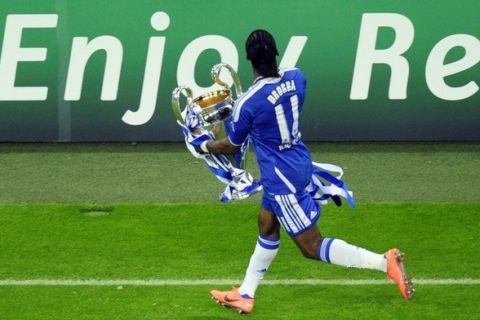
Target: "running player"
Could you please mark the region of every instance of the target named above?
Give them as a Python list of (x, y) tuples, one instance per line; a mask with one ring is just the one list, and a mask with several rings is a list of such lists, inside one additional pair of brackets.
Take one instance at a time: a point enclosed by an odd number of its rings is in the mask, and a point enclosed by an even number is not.
[(251, 87), (236, 101), (232, 116), (231, 127), (227, 129), (227, 138), (220, 140), (207, 140), (196, 146), (199, 152), (208, 152), (216, 154), (228, 154), (238, 151), (243, 142), (249, 137), (254, 147), (261, 174), (261, 183), (264, 188), (261, 210), (259, 216), (259, 237), (241, 286), (229, 291), (211, 290), (212, 297), (222, 304), (247, 314), (253, 310), (255, 292), (261, 280), (278, 252), (280, 240), (280, 225), (288, 233), (305, 257), (341, 266), (372, 269), (385, 272), (388, 278), (396, 282), (405, 299), (410, 300), (413, 293), (413, 286), (403, 267), (403, 255), (396, 247), (383, 254), (378, 254), (350, 244), (342, 240), (322, 236), (316, 224), (322, 210), (305, 189), (311, 178), (312, 172), (312, 161), (309, 151), (301, 139), (300, 126), (300, 115), (302, 111), (306, 88), (306, 80), (301, 70), (296, 68), (279, 70), (276, 61), (278, 51), (273, 36), (265, 30), (255, 30), (248, 37), (246, 43), (247, 59), (251, 62), (256, 79)]

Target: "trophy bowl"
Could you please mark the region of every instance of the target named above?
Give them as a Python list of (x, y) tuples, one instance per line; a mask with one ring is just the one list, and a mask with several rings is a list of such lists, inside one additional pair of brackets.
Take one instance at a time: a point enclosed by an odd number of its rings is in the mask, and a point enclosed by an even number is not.
[(233, 105), (233, 101), (231, 97), (231, 91), (228, 89), (223, 89), (221, 90), (213, 91), (206, 94), (200, 96), (194, 99), (191, 104), (192, 111), (197, 114), (204, 125), (210, 125), (215, 124), (224, 120), (229, 117), (232, 111)]
[[(237, 99), (242, 93), (242, 87), (237, 73), (231, 66), (225, 63), (220, 63), (213, 66), (211, 70), (211, 74), (212, 78), (216, 84), (220, 85), (223, 89), (210, 92), (194, 99), (192, 91), (188, 86), (180, 86), (174, 89), (172, 93), (172, 106), (175, 117), (180, 124), (185, 124), (185, 113), (192, 110), (199, 118), (203, 126), (209, 126), (221, 122), (229, 117), (232, 112), (234, 101), (232, 95), (232, 91), (227, 83), (220, 79), (220, 73), (222, 69), (227, 69), (233, 80), (233, 85)], [(180, 101), (182, 95), (188, 100), (185, 108), (181, 108)]]

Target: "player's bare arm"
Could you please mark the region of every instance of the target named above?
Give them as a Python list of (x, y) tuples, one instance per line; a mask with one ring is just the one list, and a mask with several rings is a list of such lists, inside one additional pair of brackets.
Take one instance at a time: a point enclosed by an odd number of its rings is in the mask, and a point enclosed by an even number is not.
[(239, 151), (240, 147), (231, 143), (228, 138), (223, 138), (225, 139), (217, 140), (212, 140), (204, 142), (204, 143), (200, 148), (202, 152), (208, 152), (216, 154), (232, 154), (238, 151)]

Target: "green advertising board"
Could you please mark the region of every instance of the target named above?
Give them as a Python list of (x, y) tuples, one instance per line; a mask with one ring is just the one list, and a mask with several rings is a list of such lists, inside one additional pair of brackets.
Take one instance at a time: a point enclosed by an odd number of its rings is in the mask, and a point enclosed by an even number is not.
[(180, 84), (191, 87), (196, 95), (213, 90), (210, 69), (216, 63), (227, 62), (237, 70), (245, 88), (253, 81), (252, 71), (244, 52), (244, 40), (253, 29), (262, 28), (269, 30), (276, 38), (280, 52), (279, 61), (282, 67), (300, 67), (307, 76), (308, 88), (302, 121), (302, 132), (305, 140), (480, 140), (480, 4), (479, 0), (447, 1), (394, 1), (390, 0), (348, 1), (224, 1), (78, 0), (2, 0), (0, 6), (0, 141), (178, 141), (183, 139), (171, 108), (171, 91)]

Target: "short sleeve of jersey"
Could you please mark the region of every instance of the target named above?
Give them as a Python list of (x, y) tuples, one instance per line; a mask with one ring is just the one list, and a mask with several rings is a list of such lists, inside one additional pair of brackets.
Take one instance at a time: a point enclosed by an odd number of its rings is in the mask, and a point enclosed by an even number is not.
[(253, 119), (253, 116), (247, 103), (243, 103), (245, 104), (240, 105), (238, 110), (234, 110), (231, 123), (230, 122), (231, 127), (228, 133), (228, 138), (232, 144), (239, 146), (243, 144), (247, 138), (251, 128)]

